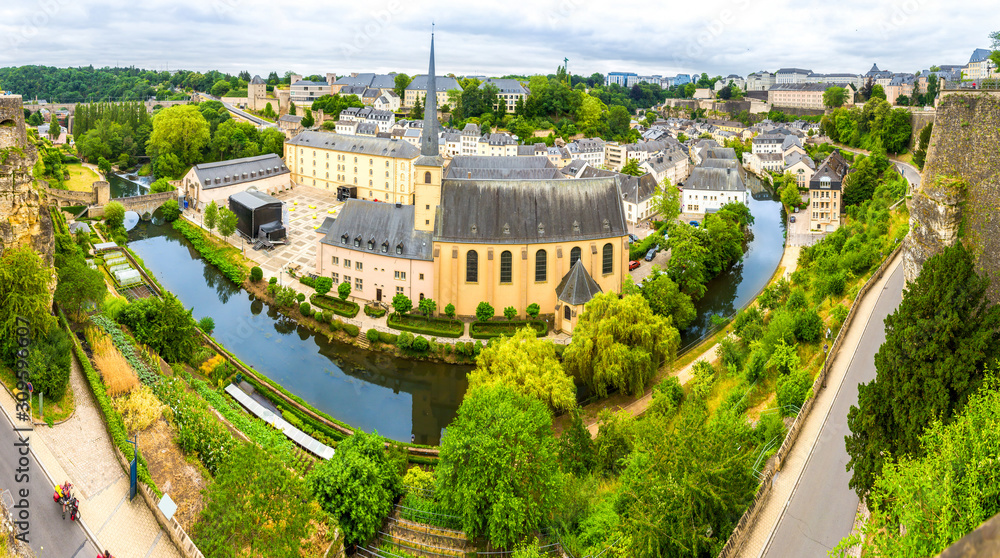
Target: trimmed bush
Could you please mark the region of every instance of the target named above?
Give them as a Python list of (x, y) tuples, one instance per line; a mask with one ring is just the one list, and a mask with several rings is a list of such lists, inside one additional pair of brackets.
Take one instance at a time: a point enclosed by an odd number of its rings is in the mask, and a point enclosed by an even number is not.
[(497, 321), (479, 322), (473, 323), (470, 327), (470, 336), (476, 339), (490, 339), (502, 336), (512, 336), (520, 329), (526, 327), (532, 327), (535, 331), (537, 337), (542, 337), (548, 334), (548, 326), (546, 322), (539, 320), (519, 320), (515, 321)]
[(433, 318), (407, 314), (401, 315), (397, 313), (393, 313), (389, 317), (387, 321), (388, 326), (395, 329), (435, 336), (455, 338), (460, 337), (464, 332), (464, 324), (458, 320), (439, 318)]
[(404, 332), (398, 335), (396, 345), (401, 349), (407, 350), (412, 348), (414, 337), (410, 332)]
[(312, 316), (312, 308), (308, 302), (301, 302), (299, 309), (300, 312), (303, 316), (308, 317)]
[(297, 293), (295, 297), (296, 301), (300, 303), (304, 302), (306, 297), (305, 298), (305, 294), (301, 293)]
[(366, 331), (366, 337), (369, 342), (373, 343), (379, 340), (379, 333), (377, 329), (371, 328)]
[(315, 306), (331, 311), (336, 314), (345, 317), (352, 318), (356, 316), (360, 310), (360, 306), (356, 303), (325, 295), (315, 294), (310, 297), (311, 303)]
[(397, 341), (398, 336), (394, 334), (383, 332), (378, 332), (378, 341), (384, 344), (388, 344), (395, 345)]
[(268, 283), (270, 285), (276, 285), (277, 283), (277, 278), (275, 277), (270, 277)]
[(254, 282), (258, 282), (262, 280), (263, 276), (263, 272), (261, 268), (257, 266), (253, 266), (250, 271), (250, 279)]
[(357, 326), (352, 324), (344, 323), (342, 327), (343, 331), (349, 335), (353, 337), (357, 337), (360, 333), (360, 328)]
[(445, 308), (444, 312), (448, 318), (454, 319), (456, 311), (455, 307), (453, 304), (449, 303)]
[(375, 318), (380, 318), (384, 316), (388, 312), (383, 308), (379, 307), (365, 306), (364, 309), (364, 313), (368, 316)]
[(426, 352), (430, 347), (428, 340), (422, 336), (417, 336), (414, 340), (411, 346), (414, 351), (421, 352)]

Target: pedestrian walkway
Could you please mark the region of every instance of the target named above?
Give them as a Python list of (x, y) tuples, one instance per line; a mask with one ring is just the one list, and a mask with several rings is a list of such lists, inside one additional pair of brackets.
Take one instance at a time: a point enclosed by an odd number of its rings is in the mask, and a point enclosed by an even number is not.
[[(82, 521), (104, 549), (108, 549), (115, 558), (179, 558), (181, 554), (172, 543), (167, 533), (163, 531), (141, 496), (129, 501), (129, 480), (116, 457), (100, 411), (80, 368), (75, 358), (71, 358), (70, 385), (74, 392), (76, 407), (71, 418), (53, 427), (36, 426), (31, 446), (38, 459), (56, 482), (70, 481), (79, 500)], [(0, 390), (0, 403), (13, 417), (14, 411), (14, 400), (6, 390)]]
[[(791, 450), (782, 463), (781, 470), (772, 477), (771, 491), (748, 534), (739, 553), (741, 557), (756, 558), (761, 555), (781, 517), (810, 455), (814, 447), (841, 385), (845, 378), (853, 356), (861, 341), (866, 327), (886, 284), (901, 263), (902, 259), (898, 253), (882, 276), (859, 303), (856, 315), (837, 353), (831, 356), (832, 361), (827, 378), (827, 387), (817, 394), (812, 409), (807, 417)], [(831, 443), (844, 443), (841, 439)]]

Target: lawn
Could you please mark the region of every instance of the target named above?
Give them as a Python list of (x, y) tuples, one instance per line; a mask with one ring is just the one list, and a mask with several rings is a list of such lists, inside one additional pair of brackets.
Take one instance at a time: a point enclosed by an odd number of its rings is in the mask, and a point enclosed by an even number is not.
[(66, 189), (73, 191), (88, 192), (92, 191), (92, 183), (99, 180), (99, 176), (92, 170), (80, 164), (67, 164), (65, 166), (70, 175), (69, 180), (65, 181)]

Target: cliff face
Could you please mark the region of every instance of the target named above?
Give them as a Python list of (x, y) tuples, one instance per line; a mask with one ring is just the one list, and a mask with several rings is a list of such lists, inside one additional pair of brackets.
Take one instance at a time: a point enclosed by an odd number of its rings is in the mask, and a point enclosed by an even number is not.
[(27, 140), (21, 96), (0, 96), (0, 255), (7, 249), (28, 245), (33, 248), (49, 266), (53, 265), (54, 239), (51, 218), (32, 185), (32, 168), (36, 161), (36, 150)]
[(925, 260), (960, 240), (974, 253), (978, 272), (990, 276), (993, 281), (989, 296), (994, 302), (1000, 302), (1000, 99), (987, 93), (974, 94), (951, 94), (942, 99), (938, 108), (920, 189), (914, 193), (910, 222), (910, 233), (904, 242), (904, 267), (907, 281), (915, 280)]

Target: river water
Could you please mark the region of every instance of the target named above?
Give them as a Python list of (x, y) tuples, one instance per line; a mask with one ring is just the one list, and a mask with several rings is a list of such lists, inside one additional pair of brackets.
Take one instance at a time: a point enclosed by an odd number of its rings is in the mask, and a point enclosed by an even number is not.
[(747, 172), (747, 184), (752, 193), (749, 205), (755, 221), (751, 228), (753, 236), (741, 261), (709, 282), (706, 293), (701, 299), (695, 302), (697, 317), (687, 329), (681, 332), (681, 346), (685, 347), (701, 338), (711, 327), (711, 315), (729, 316), (749, 304), (769, 281), (780, 262), (784, 247), (784, 235), (788, 224), (778, 196), (769, 191), (756, 176)]
[(131, 181), (123, 177), (113, 174), (107, 177), (110, 187), (110, 198), (128, 197), (147, 194), (149, 193), (150, 177), (138, 177), (136, 181)]
[(275, 381), (319, 410), (354, 427), (398, 441), (437, 445), (442, 431), (453, 419), (467, 389), (467, 374), (472, 367), (421, 362), (397, 358), (328, 340), (286, 318), (227, 279), (213, 266), (207, 264), (182, 236), (170, 226), (144, 222), (130, 233), (129, 247), (139, 255), (164, 288), (176, 295), (186, 307), (193, 308), (195, 320), (209, 315), (215, 322), (214, 338), (245, 363)]

